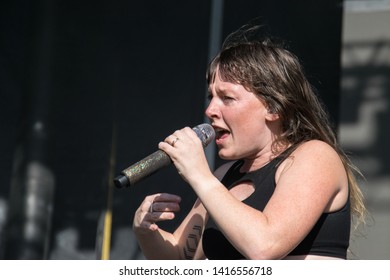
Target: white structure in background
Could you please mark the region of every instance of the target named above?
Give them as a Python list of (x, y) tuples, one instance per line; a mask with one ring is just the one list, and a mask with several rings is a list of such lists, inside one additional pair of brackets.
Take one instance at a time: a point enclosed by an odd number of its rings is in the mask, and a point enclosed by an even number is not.
[(344, 7), (343, 41), (342, 54), (341, 100), (339, 138), (343, 147), (348, 151), (352, 151), (352, 157), (367, 179), (361, 183), (365, 195), (373, 220), (352, 239), (350, 259), (390, 259), (390, 178), (388, 162), (389, 148), (387, 139), (382, 139), (384, 135), (389, 135), (390, 119), (389, 107), (390, 97), (390, 0), (367, 1), (345, 0)]

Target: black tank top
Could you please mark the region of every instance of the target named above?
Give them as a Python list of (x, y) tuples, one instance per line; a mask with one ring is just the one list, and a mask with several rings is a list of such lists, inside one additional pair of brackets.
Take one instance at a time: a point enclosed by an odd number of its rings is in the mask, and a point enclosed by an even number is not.
[[(329, 213), (323, 213), (313, 228), (306, 237), (289, 255), (304, 255), (308, 254), (343, 258), (346, 259), (346, 255), (349, 244), (350, 230), (350, 205), (349, 198), (344, 207), (338, 211)], [(229, 189), (241, 182), (246, 181), (251, 181), (255, 188), (254, 192), (242, 202), (263, 212), (266, 205), (270, 199), (275, 189), (275, 175), (278, 164), (284, 159), (280, 155), (265, 166), (255, 171), (247, 173), (242, 173), (239, 171), (244, 161), (239, 161), (235, 162), (225, 175), (221, 182)], [(244, 256), (233, 247), (218, 228), (210, 216), (203, 234), (202, 244), (205, 255), (209, 259), (244, 259)]]

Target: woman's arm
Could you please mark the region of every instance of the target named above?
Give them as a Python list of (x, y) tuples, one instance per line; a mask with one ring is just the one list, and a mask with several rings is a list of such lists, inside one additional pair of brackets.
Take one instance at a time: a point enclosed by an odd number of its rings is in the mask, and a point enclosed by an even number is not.
[[(147, 259), (205, 259), (201, 244), (201, 238), (207, 218), (207, 213), (200, 200), (196, 201), (193, 207), (185, 218), (173, 234), (160, 229), (156, 223), (160, 221), (173, 219), (175, 217), (174, 213), (180, 210), (179, 204), (181, 200), (179, 196), (163, 193), (146, 197), (141, 205), (136, 212), (133, 224), (133, 228), (141, 248), (144, 254)], [(231, 163), (226, 163), (216, 170), (214, 174), (216, 178), (221, 179), (231, 165)], [(150, 207), (153, 200), (153, 213), (150, 213)]]
[(285, 256), (299, 244), (310, 231), (323, 212), (343, 207), (348, 195), (348, 185), (344, 167), (337, 153), (326, 143), (319, 141), (310, 141), (303, 144), (294, 151), (292, 155), (279, 166), (276, 177), (277, 184), (273, 195), (263, 211), (259, 211), (243, 203), (224, 187), (221, 183), (209, 170), (200, 146), (190, 130), (186, 129), (175, 133), (175, 135), (184, 141), (178, 141), (174, 148), (166, 143), (160, 143), (160, 148), (170, 154), (178, 171), (194, 190), (209, 214), (217, 224), (228, 240), (248, 259), (279, 259)]
[(276, 178), (277, 183), (275, 191), (263, 212), (242, 203), (234, 197), (212, 177), (203, 180), (191, 181), (191, 184), (207, 210), (229, 241), (248, 259), (279, 259), (284, 257), (300, 243), (310, 231), (323, 212), (338, 210), (344, 205), (348, 195), (348, 185), (344, 168), (336, 152), (323, 142), (317, 141), (311, 141), (304, 144), (295, 151), (290, 158), (279, 167)]

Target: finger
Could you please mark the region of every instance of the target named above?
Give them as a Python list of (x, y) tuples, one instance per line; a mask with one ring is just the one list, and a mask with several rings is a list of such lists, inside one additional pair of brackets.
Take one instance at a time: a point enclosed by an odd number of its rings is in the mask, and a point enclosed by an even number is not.
[(153, 198), (148, 198), (147, 196), (143, 202), (140, 207), (140, 210), (143, 212), (152, 212), (151, 209), (152, 211), (153, 203)]
[(145, 221), (141, 224), (141, 226), (142, 228), (148, 230), (154, 231), (158, 230), (159, 226), (158, 228), (158, 225), (153, 222)]
[(176, 212), (180, 211), (180, 207), (179, 203), (175, 202), (157, 202), (155, 201), (152, 205), (150, 211), (151, 212)]
[(171, 135), (167, 137), (164, 141), (166, 143), (171, 147), (174, 148), (177, 143), (178, 145), (181, 139), (179, 136), (173, 135)]
[(189, 127), (185, 127), (185, 128), (176, 131), (165, 139), (164, 142), (168, 144), (169, 146), (174, 147), (178, 144), (187, 143), (197, 143), (195, 144), (201, 143), (201, 141), (197, 135), (194, 130)]
[(179, 143), (181, 139), (185, 141), (189, 139), (189, 133), (193, 133), (196, 135), (194, 131), (191, 128), (187, 127), (186, 127), (180, 130), (177, 130), (172, 134), (167, 137), (165, 137), (167, 138), (163, 141), (169, 144), (170, 146), (175, 147), (176, 143)]
[(181, 138), (185, 139), (191, 143), (201, 143), (201, 141), (200, 139), (194, 130), (189, 127), (185, 127), (182, 131), (182, 134), (180, 135), (177, 136), (179, 137), (183, 137)]
[(180, 203), (181, 201), (181, 197), (177, 195), (166, 193), (160, 193), (158, 194), (154, 194), (156, 195), (152, 196), (153, 200), (151, 201), (156, 202), (171, 202)]
[(151, 213), (147, 213), (147, 218), (144, 220), (147, 221), (151, 223), (159, 222), (163, 221), (170, 220), (174, 219), (175, 215), (173, 212), (155, 212)]

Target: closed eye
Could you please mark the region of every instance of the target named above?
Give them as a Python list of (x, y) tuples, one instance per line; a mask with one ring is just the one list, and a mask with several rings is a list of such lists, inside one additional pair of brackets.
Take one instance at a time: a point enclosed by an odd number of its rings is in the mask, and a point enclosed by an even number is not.
[(221, 97), (221, 99), (222, 99), (224, 103), (229, 103), (235, 100), (233, 97), (224, 95), (224, 96)]

